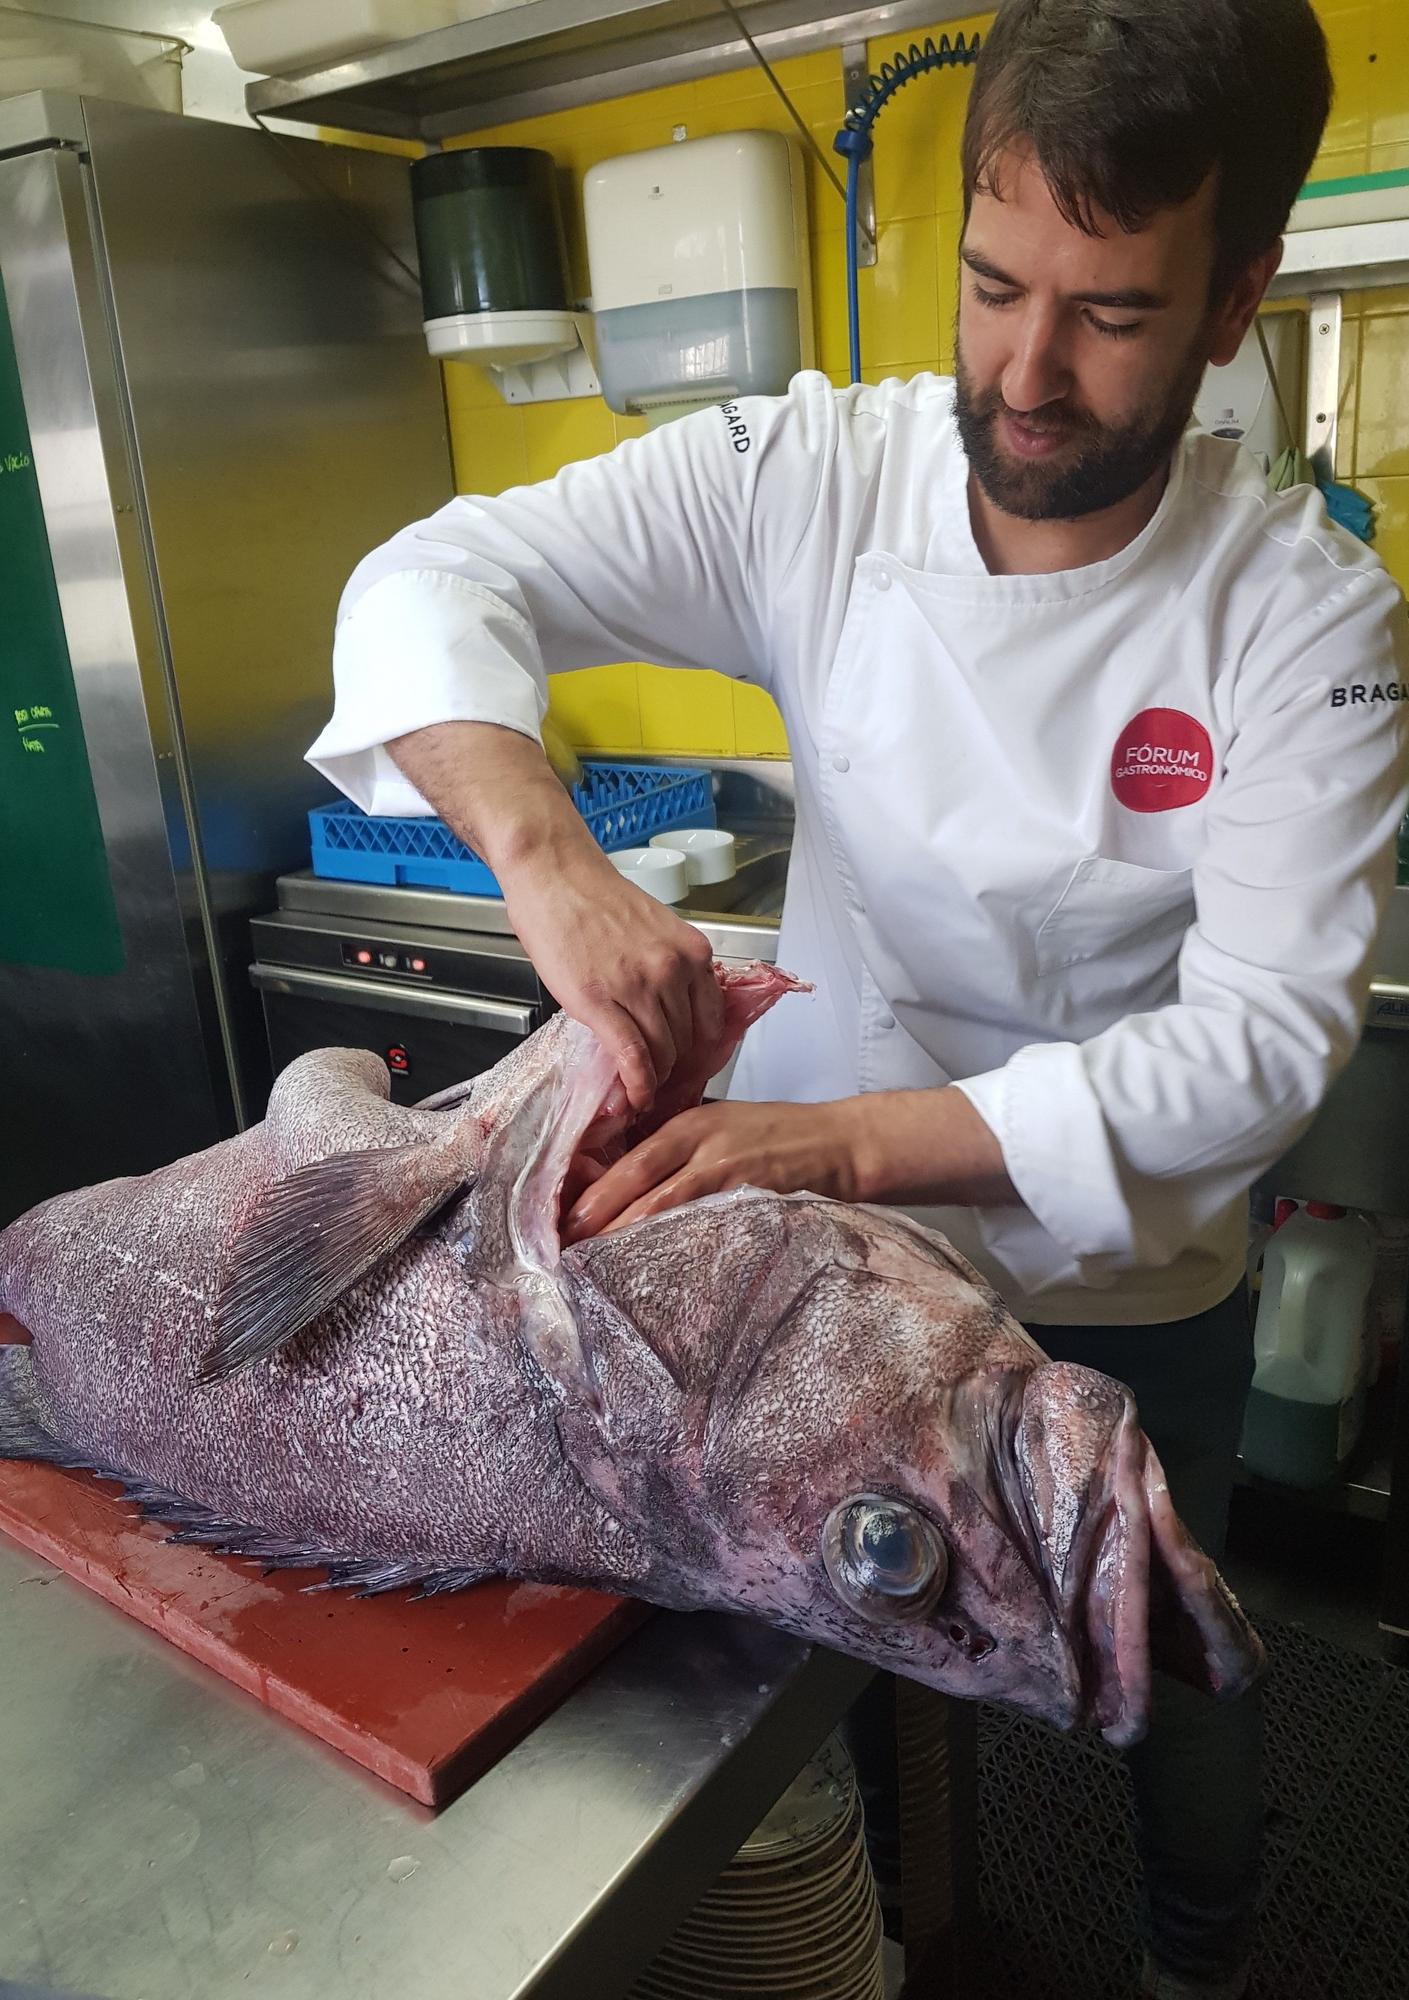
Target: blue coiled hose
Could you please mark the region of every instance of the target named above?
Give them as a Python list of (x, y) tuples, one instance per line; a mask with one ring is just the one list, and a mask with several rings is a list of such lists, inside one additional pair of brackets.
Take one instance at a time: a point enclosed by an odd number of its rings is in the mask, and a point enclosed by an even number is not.
[(885, 104), (898, 89), (920, 74), (948, 67), (973, 64), (979, 54), (980, 36), (960, 33), (954, 37), (926, 38), (923, 45), (912, 44), (907, 52), (898, 52), (869, 77), (867, 93), (849, 112), (833, 143), (835, 151), (844, 156), (848, 163), (845, 211), (850, 365), (852, 382), (859, 382), (861, 370), (857, 262), (857, 213), (860, 166), (872, 155), (871, 129)]

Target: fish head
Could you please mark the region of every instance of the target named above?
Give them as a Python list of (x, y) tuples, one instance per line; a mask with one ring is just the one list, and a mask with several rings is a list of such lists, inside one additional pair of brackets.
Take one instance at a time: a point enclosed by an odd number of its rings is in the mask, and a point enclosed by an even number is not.
[(1218, 1694), (1234, 1694), (1258, 1672), (1262, 1652), (1223, 1582), (1181, 1528), (1128, 1390), (1094, 1371), (1048, 1361), (973, 1270), (942, 1240), (894, 1216), (818, 1200), (740, 1191), (575, 1247), (564, 1259), (591, 1363), (595, 1408), (568, 1413), (560, 1428), (570, 1456), (601, 1499), (655, 1554), (652, 1577), (632, 1587), (666, 1602), (745, 1612), (958, 1697), (999, 1701), (1064, 1727), (1096, 1726), (1116, 1745), (1136, 1741), (1147, 1726), (1152, 1661)]

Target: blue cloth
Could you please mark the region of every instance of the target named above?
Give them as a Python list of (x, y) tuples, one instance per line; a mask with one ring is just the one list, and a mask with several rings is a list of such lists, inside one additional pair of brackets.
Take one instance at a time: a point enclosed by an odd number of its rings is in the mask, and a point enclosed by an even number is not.
[(1334, 522), (1367, 544), (1373, 542), (1375, 531), (1373, 503), (1353, 488), (1337, 482), (1317, 482), (1325, 501), (1328, 513)]

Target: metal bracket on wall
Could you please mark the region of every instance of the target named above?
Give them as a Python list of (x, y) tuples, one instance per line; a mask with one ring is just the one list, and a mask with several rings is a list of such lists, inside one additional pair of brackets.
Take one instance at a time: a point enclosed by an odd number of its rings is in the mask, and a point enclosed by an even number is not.
[[(857, 262), (859, 267), (873, 268), (877, 261), (877, 249), (873, 162), (869, 157), (860, 166), (857, 195)], [(868, 46), (864, 41), (845, 44), (842, 51), (845, 101), (845, 111), (849, 112), (864, 100), (870, 88)]]
[(1307, 303), (1309, 312), (1306, 384), (1306, 453), (1319, 479), (1334, 481), (1338, 404), (1340, 389), (1340, 358), (1342, 327), (1342, 296), (1337, 291), (1313, 294)]
[(485, 365), (508, 405), (601, 396), (601, 385), (596, 371), (593, 318), (589, 307), (572, 312), (579, 343), (571, 349), (516, 367), (499, 367), (490, 362)]

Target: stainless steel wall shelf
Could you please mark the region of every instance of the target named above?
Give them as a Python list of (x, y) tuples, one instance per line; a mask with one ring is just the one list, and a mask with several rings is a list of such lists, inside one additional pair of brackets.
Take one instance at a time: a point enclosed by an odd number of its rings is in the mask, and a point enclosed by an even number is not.
[[(708, 0), (524, 0), (522, 4), (290, 79), (265, 79), (249, 85), (245, 100), (252, 115), (437, 143), (460, 133), (748, 66), (752, 57), (731, 16)], [(966, 15), (964, 7), (917, 0), (854, 8), (833, 0), (742, 0), (739, 9), (759, 47), (774, 61), (858, 40), (895, 38), (900, 45), (910, 30)]]
[(1409, 218), (1383, 219), (1287, 232), (1283, 261), (1268, 291), (1271, 298), (1381, 288), (1409, 282)]

